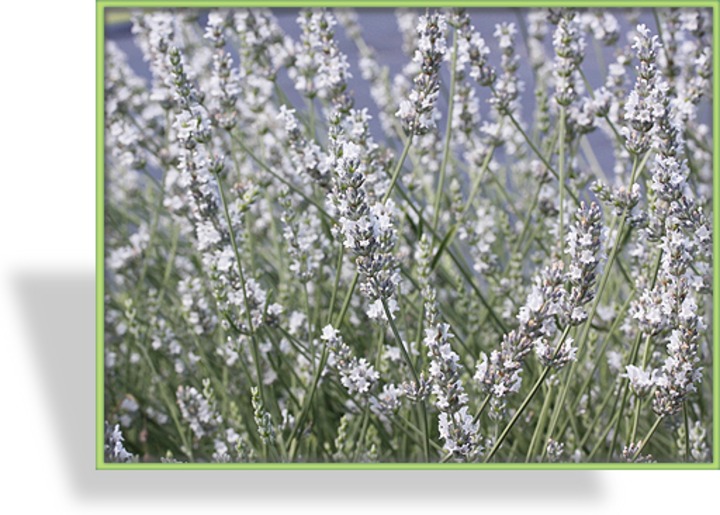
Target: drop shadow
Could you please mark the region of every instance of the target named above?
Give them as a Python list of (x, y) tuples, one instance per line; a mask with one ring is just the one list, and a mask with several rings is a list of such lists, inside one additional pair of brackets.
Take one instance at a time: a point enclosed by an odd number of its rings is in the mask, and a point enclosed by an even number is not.
[(361, 501), (371, 496), (373, 501), (406, 502), (411, 495), (414, 503), (445, 503), (449, 494), (453, 500), (461, 501), (521, 498), (529, 503), (545, 500), (556, 502), (596, 499), (603, 495), (602, 481), (597, 471), (105, 471), (95, 471), (95, 279), (92, 271), (80, 272), (16, 272), (13, 281), (31, 341), (31, 352), (37, 365), (36, 376), (46, 394), (44, 401), (56, 424), (50, 431), (62, 452), (68, 489), (82, 501), (105, 500), (131, 497), (142, 501), (164, 503), (170, 498), (184, 501), (217, 499), (265, 501), (273, 499), (346, 503), (353, 499)]

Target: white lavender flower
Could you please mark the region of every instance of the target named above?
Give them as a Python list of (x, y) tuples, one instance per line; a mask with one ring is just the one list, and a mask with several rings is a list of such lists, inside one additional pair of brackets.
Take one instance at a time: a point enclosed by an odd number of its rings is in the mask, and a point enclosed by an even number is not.
[(623, 460), (629, 463), (655, 463), (656, 461), (651, 454), (643, 455), (638, 454), (642, 447), (642, 442), (638, 442), (636, 443), (631, 443), (623, 448), (622, 455)]
[(278, 118), (284, 122), (292, 158), (298, 172), (302, 174), (305, 174), (322, 186), (327, 188), (330, 178), (330, 161), (317, 144), (313, 141), (306, 140), (299, 128), (298, 122), (295, 116), (295, 110), (282, 105), (279, 111)]
[(414, 87), (407, 99), (402, 100), (396, 115), (403, 123), (407, 132), (411, 134), (424, 134), (435, 126), (435, 105), (438, 97), (440, 85), (439, 69), (447, 49), (445, 35), (447, 28), (446, 16), (434, 12), (420, 17), (417, 28), (418, 41), (413, 60), (420, 66), (421, 70), (414, 80)]
[[(678, 431), (677, 445), (680, 456), (691, 461), (700, 463), (707, 462), (710, 458), (711, 451), (706, 441), (707, 431), (700, 421), (695, 421), (689, 428), (689, 434), (686, 435), (686, 428), (682, 425), (679, 426)], [(689, 444), (690, 456), (687, 455), (686, 442), (686, 437)]]
[(497, 239), (496, 232), (496, 226), (498, 214), (492, 207), (481, 205), (476, 212), (476, 218), (474, 222), (465, 224), (460, 230), (459, 239), (467, 241), (470, 246), (471, 252), (473, 259), (473, 269), (480, 274), (487, 274), (496, 266), (497, 256), (493, 247)]
[[(671, 332), (667, 346), (668, 355), (661, 369), (657, 382), (657, 387), (653, 401), (653, 409), (658, 415), (667, 416), (678, 412), (689, 395), (696, 391), (697, 385), (702, 379), (702, 369), (699, 365), (698, 346), (699, 332), (702, 328), (702, 322), (696, 313), (697, 307), (692, 296), (685, 292), (686, 296), (682, 301), (681, 308), (678, 314), (679, 326)], [(681, 290), (686, 289), (681, 286)]]
[(611, 13), (606, 10), (599, 10), (584, 11), (580, 16), (580, 22), (586, 31), (590, 31), (595, 39), (607, 46), (615, 44), (619, 37), (620, 26), (616, 17)]
[(424, 343), (428, 350), (428, 355), (431, 359), (430, 366), (430, 378), (432, 382), (432, 391), (436, 398), (435, 405), (440, 410), (438, 425), (441, 437), (445, 440), (444, 449), (454, 457), (459, 457), (471, 461), (481, 450), (478, 432), (479, 425), (468, 411), (468, 397), (460, 380), (459, 357), (452, 349), (449, 340), (453, 337), (448, 324), (438, 324), (434, 327), (427, 328)]
[(644, 25), (638, 25), (636, 29), (638, 34), (635, 38), (632, 47), (636, 52), (639, 63), (637, 67), (637, 77), (634, 89), (630, 93), (625, 106), (625, 120), (629, 125), (622, 127), (621, 131), (626, 140), (627, 149), (634, 154), (643, 154), (650, 146), (649, 133), (655, 124), (657, 118), (663, 114), (662, 101), (668, 90), (668, 83), (658, 79), (656, 62), (660, 44), (657, 36), (650, 36), (650, 30)]
[(424, 233), (419, 242), (415, 258), (418, 264), (418, 270), (419, 282), (422, 289), (421, 293), (424, 303), (425, 319), (430, 326), (434, 326), (438, 314), (437, 293), (431, 281), (431, 273), (432, 249), (427, 237)]
[(571, 325), (577, 325), (587, 320), (587, 314), (583, 307), (595, 298), (595, 282), (597, 278), (602, 257), (601, 237), (602, 233), (601, 211), (599, 206), (594, 202), (589, 206), (582, 202), (575, 216), (575, 223), (570, 226), (566, 239), (567, 244), (566, 253), (569, 258), (567, 275), (571, 288), (568, 298), (568, 312)]
[(458, 37), (457, 64), (458, 68), (469, 66), (469, 76), (482, 86), (490, 86), (495, 82), (496, 76), (495, 70), (491, 67), (488, 61), (488, 57), (490, 50), (481, 35), (470, 23), (470, 19), (465, 11), (458, 21)]
[(144, 60), (148, 63), (153, 77), (150, 98), (160, 103), (165, 109), (173, 105), (172, 89), (169, 83), (170, 77), (170, 67), (166, 57), (170, 46), (175, 41), (175, 21), (173, 15), (168, 12), (159, 11), (140, 16), (134, 16), (133, 21), (132, 32), (138, 36), (137, 41), (143, 53)]
[(292, 273), (296, 275), (301, 282), (306, 283), (311, 280), (316, 273), (324, 257), (323, 249), (325, 240), (320, 229), (320, 219), (306, 212), (301, 214), (294, 208), (287, 189), (280, 195), (280, 202), (284, 209), (282, 219), (284, 226), (283, 235), (288, 246), (288, 251), (292, 261), (289, 268)]
[(553, 439), (549, 439), (547, 443), (546, 450), (547, 458), (550, 463), (556, 463), (562, 460), (564, 456), (565, 452), (565, 447), (564, 443), (557, 441)]
[(244, 9), (236, 11), (233, 16), (234, 28), (239, 40), (240, 63), (246, 76), (260, 78), (270, 81), (274, 80), (279, 69), (290, 62), (294, 55), (295, 49), (290, 37), (283, 32), (272, 13), (269, 9)]
[(343, 385), (347, 389), (349, 394), (358, 393), (365, 395), (369, 394), (374, 385), (376, 384), (379, 378), (379, 374), (371, 364), (364, 358), (359, 359), (355, 357), (350, 349), (344, 341), (339, 332), (331, 324), (324, 327), (321, 338), (325, 341), (331, 353), (331, 365), (338, 370)]
[(224, 49), (226, 43), (225, 30), (229, 23), (227, 13), (211, 12), (208, 17), (205, 36), (213, 45), (215, 49), (213, 56), (213, 72), (211, 78), (210, 101), (208, 107), (212, 121), (227, 131), (232, 130), (238, 122), (238, 102), (241, 91), (239, 71), (233, 67), (233, 60), (229, 52)]
[(519, 58), (515, 50), (515, 42), (517, 31), (515, 24), (505, 22), (496, 25), (494, 35), (498, 42), (499, 47), (502, 53), (501, 58), (501, 66), (502, 72), (493, 83), (493, 95), (490, 102), (501, 116), (513, 112), (517, 109), (519, 95), (525, 85), (518, 79)]
[(658, 382), (658, 371), (655, 369), (649, 369), (645, 370), (634, 365), (627, 365), (625, 369), (626, 371), (625, 377), (628, 379), (630, 386), (635, 394), (639, 397), (645, 396)]
[(200, 439), (215, 432), (223, 420), (222, 416), (217, 412), (212, 392), (208, 380), (203, 380), (204, 390), (201, 394), (195, 387), (189, 387), (179, 386), (176, 395), (176, 400), (183, 419), (188, 425), (198, 439)]
[(346, 113), (352, 106), (353, 102), (347, 91), (347, 80), (350, 76), (347, 58), (339, 49), (335, 41), (333, 28), (337, 23), (334, 16), (325, 9), (302, 11), (298, 17), (298, 23), (302, 30), (301, 39), (295, 51), (295, 64), (290, 69), (291, 78), (295, 80), (296, 88), (310, 98), (318, 97), (327, 100)]
[(535, 341), (534, 348), (536, 354), (541, 364), (546, 367), (560, 368), (576, 360), (577, 348), (573, 346), (575, 340), (571, 337), (566, 337), (559, 345), (559, 347), (549, 344), (545, 338), (541, 337)]
[(521, 373), (525, 357), (532, 350), (535, 343), (539, 338), (553, 338), (558, 331), (554, 318), (555, 314), (566, 312), (566, 299), (567, 293), (564, 287), (564, 277), (562, 262), (555, 262), (550, 266), (545, 268), (537, 277), (525, 304), (519, 310), (518, 315), (519, 327), (503, 335), (500, 350), (493, 350), (489, 357), (483, 352), (474, 377), (482, 389), (500, 400), (519, 390), (522, 382)]
[(574, 12), (569, 11), (559, 19), (557, 27), (553, 35), (553, 44), (556, 55), (554, 66), (555, 88), (555, 100), (561, 106), (567, 107), (574, 101), (577, 95), (578, 70), (584, 56), (585, 42), (581, 35), (577, 16)]
[(378, 414), (385, 415), (391, 414), (397, 411), (401, 404), (401, 398), (405, 395), (403, 389), (393, 384), (384, 384), (381, 392), (370, 399), (370, 406), (372, 411)]
[(360, 287), (371, 303), (368, 314), (373, 318), (386, 318), (382, 304), (386, 302), (392, 308), (396, 307), (395, 293), (400, 280), (397, 261), (393, 254), (397, 236), (393, 223), (395, 206), (392, 200), (370, 203), (365, 187), (365, 171), (368, 167), (360, 158), (361, 147), (351, 141), (339, 139), (335, 142), (337, 149), (335, 174), (330, 199), (338, 212), (339, 231), (342, 237), (343, 245), (353, 252), (358, 271), (364, 277)]
[(133, 260), (140, 258), (150, 242), (149, 226), (145, 223), (141, 223), (137, 231), (129, 237), (129, 244), (117, 247), (112, 250), (106, 260), (106, 265), (108, 269), (117, 272), (131, 264)]
[(137, 457), (126, 450), (123, 443), (124, 439), (119, 425), (112, 426), (106, 420), (105, 427), (104, 457), (106, 463), (127, 463), (137, 461)]

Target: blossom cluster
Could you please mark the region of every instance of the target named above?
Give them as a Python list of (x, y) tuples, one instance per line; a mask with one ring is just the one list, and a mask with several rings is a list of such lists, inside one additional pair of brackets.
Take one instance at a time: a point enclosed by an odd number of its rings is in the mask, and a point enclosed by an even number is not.
[(445, 15), (435, 13), (431, 15), (421, 16), (417, 25), (418, 41), (413, 60), (420, 68), (420, 72), (414, 79), (415, 85), (407, 100), (401, 101), (399, 109), (396, 114), (404, 123), (407, 131), (411, 134), (423, 134), (435, 126), (435, 105), (440, 91), (439, 72), (440, 65), (447, 50), (447, 45), (445, 37), (447, 23)]

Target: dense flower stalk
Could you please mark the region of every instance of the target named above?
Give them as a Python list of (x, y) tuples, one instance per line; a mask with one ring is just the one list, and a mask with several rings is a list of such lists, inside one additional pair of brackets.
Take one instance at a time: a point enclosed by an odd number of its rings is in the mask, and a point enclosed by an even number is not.
[(350, 394), (357, 393), (364, 394), (368, 394), (377, 382), (379, 378), (379, 374), (371, 364), (364, 358), (359, 359), (353, 355), (351, 350), (344, 341), (338, 330), (327, 324), (323, 330), (322, 334), (322, 338), (326, 343), (331, 352), (331, 360), (328, 364), (337, 369), (341, 377), (341, 382)]
[[(515, 111), (518, 105), (517, 100), (524, 86), (523, 82), (518, 79), (519, 58), (515, 49), (515, 42), (517, 34), (517, 29), (514, 23), (501, 23), (496, 25), (494, 35), (498, 42), (499, 47), (502, 53), (500, 67), (502, 71), (493, 83), (493, 96), (490, 101), (500, 115), (504, 115)], [(480, 77), (483, 74), (479, 72)]]
[(625, 106), (625, 120), (629, 125), (622, 128), (622, 133), (626, 140), (627, 149), (634, 154), (642, 154), (647, 151), (650, 145), (650, 131), (654, 127), (656, 120), (662, 113), (662, 98), (666, 95), (668, 88), (667, 82), (658, 79), (656, 62), (660, 44), (657, 36), (650, 36), (650, 30), (644, 25), (638, 25), (637, 30), (638, 35), (634, 39), (633, 48), (639, 61), (635, 86), (631, 92)]
[(291, 76), (295, 81), (296, 88), (310, 98), (318, 97), (340, 107), (343, 112), (352, 108), (353, 102), (347, 91), (347, 80), (350, 76), (349, 67), (346, 56), (340, 51), (334, 39), (334, 32), (333, 28), (337, 23), (336, 19), (328, 10), (305, 10), (298, 16), (298, 22), (302, 30), (302, 35), (295, 52), (295, 61), (291, 71)]
[(397, 303), (394, 297), (400, 280), (397, 261), (393, 254), (397, 236), (393, 223), (394, 213), (394, 203), (390, 200), (384, 204), (380, 201), (371, 202), (365, 187), (367, 164), (361, 158), (361, 147), (354, 142), (340, 139), (336, 143), (336, 164), (334, 180), (330, 198), (338, 213), (339, 231), (344, 246), (353, 252), (358, 271), (362, 276), (361, 290), (371, 302), (368, 313), (371, 318), (385, 318), (383, 302), (388, 303), (391, 312), (396, 310)]
[(571, 287), (567, 301), (568, 303), (569, 321), (570, 325), (577, 325), (587, 320), (587, 314), (583, 307), (595, 298), (595, 283), (598, 276), (600, 263), (603, 257), (601, 243), (603, 229), (600, 206), (593, 202), (589, 207), (582, 202), (575, 216), (575, 223), (570, 226), (566, 239), (567, 243), (566, 253), (569, 258), (569, 263), (567, 275)]
[(452, 349), (450, 341), (453, 336), (448, 324), (438, 324), (434, 327), (427, 328), (424, 343), (428, 350), (428, 355), (431, 359), (430, 368), (430, 378), (432, 382), (432, 391), (436, 399), (435, 403), (440, 412), (438, 419), (438, 426), (441, 438), (445, 441), (444, 447), (452, 456), (472, 461), (481, 450), (478, 432), (479, 424), (473, 420), (468, 407), (468, 397), (460, 380), (459, 357)]
[(435, 106), (438, 97), (440, 85), (439, 71), (444, 56), (447, 50), (447, 46), (445, 34), (447, 29), (446, 16), (436, 13), (421, 16), (417, 27), (418, 43), (413, 59), (420, 67), (420, 73), (414, 78), (414, 87), (408, 98), (401, 101), (399, 109), (396, 114), (402, 121), (407, 132), (411, 134), (424, 134), (435, 126)]
[(556, 55), (554, 66), (555, 86), (555, 99), (558, 105), (566, 107), (574, 101), (577, 95), (578, 69), (584, 57), (585, 42), (580, 33), (579, 23), (574, 12), (570, 11), (560, 18), (556, 29), (553, 35), (553, 45)]

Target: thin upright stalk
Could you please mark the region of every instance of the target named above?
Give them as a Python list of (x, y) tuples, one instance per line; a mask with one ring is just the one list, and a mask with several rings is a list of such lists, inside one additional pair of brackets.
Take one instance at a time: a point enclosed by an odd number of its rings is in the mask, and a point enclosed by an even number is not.
[(454, 106), (454, 100), (456, 84), (458, 44), (457, 38), (459, 38), (455, 29), (453, 37), (453, 45), (451, 61), (451, 77), (449, 94), (448, 99), (448, 108), (442, 158), (440, 167), (438, 183), (434, 201), (433, 212), (433, 228), (437, 229), (439, 220), (440, 207), (444, 186), (446, 171), (450, 155), (450, 147), (452, 132), (452, 117)]
[(414, 135), (410, 134), (406, 142), (401, 155), (397, 163), (392, 175), (391, 182), (386, 193), (385, 194), (382, 199), (382, 204), (386, 203), (389, 198), (390, 197), (398, 179), (404, 162), (407, 156), (413, 141), (413, 136)]
[(565, 240), (564, 235), (565, 229), (564, 208), (566, 191), (565, 182), (566, 182), (564, 161), (565, 153), (566, 112), (564, 106), (560, 106), (560, 114), (559, 137), (558, 145), (559, 149), (558, 153), (559, 209), (559, 223), (558, 227), (559, 233), (559, 239), (558, 244), (561, 254)]
[(262, 368), (260, 361), (260, 352), (252, 320), (252, 315), (250, 311), (245, 280), (240, 253), (237, 244), (228, 207), (223, 183), (218, 173), (214, 173), (220, 195), (223, 211), (228, 228), (229, 237), (236, 260), (243, 298), (248, 329), (251, 340), (251, 344), (257, 377), (259, 394), (264, 406), (268, 405), (265, 400), (264, 387)]
[[(416, 385), (420, 386), (420, 380), (411, 357), (408, 352), (400, 335), (394, 320), (393, 316), (388, 307), (386, 300), (382, 298), (382, 304), (391, 329), (400, 349), (404, 359), (410, 370)], [(423, 422), (424, 441), (423, 446), (424, 458), (427, 463), (429, 460), (429, 432), (427, 418), (427, 412), (424, 399), (420, 403), (421, 415)]]
[(633, 456), (633, 462), (640, 456), (650, 440), (658, 428), (660, 424), (664, 418), (663, 416), (658, 416), (654, 423), (646, 435), (642, 440), (637, 450)]

